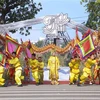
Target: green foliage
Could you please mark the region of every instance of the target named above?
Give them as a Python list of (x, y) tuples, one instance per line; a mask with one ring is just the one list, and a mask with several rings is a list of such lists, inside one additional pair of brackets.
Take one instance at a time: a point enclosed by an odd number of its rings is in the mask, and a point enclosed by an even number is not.
[(64, 55), (58, 55), (59, 60), (60, 62), (60, 66), (67, 66), (65, 64)]
[(49, 57), (50, 57), (51, 53), (52, 52), (47, 52), (43, 54), (43, 60), (45, 64), (45, 66), (47, 66)]
[(83, 7), (86, 7), (86, 10), (89, 14), (88, 19), (86, 23), (86, 26), (93, 29), (99, 29), (100, 25), (100, 4), (99, 0), (96, 1), (96, 0), (95, 1), (94, 3), (92, 0), (90, 0), (92, 2), (88, 2), (89, 0), (81, 0), (81, 4), (83, 4), (84, 2), (85, 6)]
[[(20, 21), (28, 19), (35, 18), (35, 16), (42, 8), (42, 7), (41, 3), (35, 4), (37, 3), (33, 2), (33, 0), (0, 0), (0, 24), (5, 24), (5, 23), (7, 24), (8, 23)], [(29, 35), (30, 34), (29, 30), (33, 28), (31, 27), (25, 27), (20, 29), (20, 34), (24, 35), (25, 30), (26, 31), (25, 36)], [(10, 31), (13, 32), (13, 33), (17, 31), (15, 30)]]
[(68, 64), (70, 61), (72, 57), (71, 53), (67, 52), (65, 56), (64, 55), (65, 65), (68, 66)]
[(34, 44), (38, 47), (43, 47), (43, 45), (44, 41), (42, 39), (40, 42), (40, 40)]

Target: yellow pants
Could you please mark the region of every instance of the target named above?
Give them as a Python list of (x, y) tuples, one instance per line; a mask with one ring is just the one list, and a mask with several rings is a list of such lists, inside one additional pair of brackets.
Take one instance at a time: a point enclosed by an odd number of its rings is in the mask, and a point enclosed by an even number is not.
[(74, 83), (73, 82), (78, 80), (80, 70), (79, 72), (79, 69), (72, 69), (72, 71), (70, 73), (70, 83)]
[(39, 72), (39, 83), (43, 83), (43, 80), (44, 76), (43, 72)]
[(59, 79), (59, 75), (58, 70), (56, 70), (53, 68), (51, 68), (49, 73), (49, 77), (51, 80), (51, 84), (54, 85), (58, 85), (59, 84), (58, 79)]
[(51, 68), (49, 72), (49, 79), (51, 80), (51, 84), (54, 85), (58, 85), (59, 84), (58, 79), (59, 79), (59, 75), (58, 70), (55, 70), (55, 68)]
[(71, 73), (70, 74), (70, 83), (74, 83), (73, 82), (78, 80), (79, 74)]
[(86, 67), (83, 69), (83, 73), (80, 78), (80, 82), (81, 84), (84, 83), (89, 76), (91, 77), (91, 69), (90, 69)]
[(22, 70), (16, 70), (15, 73), (15, 80), (17, 84), (17, 85), (21, 85), (22, 84), (21, 79)]
[(0, 76), (0, 85), (4, 85), (5, 83), (5, 79), (3, 77), (3, 73), (1, 73)]
[(34, 71), (33, 73), (32, 71), (32, 76), (37, 84), (38, 82), (39, 84), (39, 75), (38, 71)]

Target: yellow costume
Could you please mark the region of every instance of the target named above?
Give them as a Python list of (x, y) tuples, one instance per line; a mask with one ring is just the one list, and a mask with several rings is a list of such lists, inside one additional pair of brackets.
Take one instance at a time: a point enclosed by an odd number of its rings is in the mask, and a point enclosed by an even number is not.
[(19, 60), (16, 56), (15, 58), (13, 58), (9, 60), (9, 64), (13, 65), (14, 68), (15, 66), (15, 80), (17, 84), (17, 85), (21, 85), (22, 84), (21, 80), (22, 68)]
[(58, 71), (59, 67), (59, 58), (58, 60), (57, 56), (50, 56), (49, 60), (48, 61), (49, 76), (49, 79), (51, 79), (51, 84), (60, 84), (58, 83), (59, 75)]
[(39, 82), (38, 67), (38, 60), (36, 59), (29, 59), (29, 61), (28, 61), (30, 66), (32, 70), (32, 75), (36, 82), (37, 85)]
[(5, 79), (3, 78), (4, 68), (4, 67), (0, 65), (0, 84), (2, 87), (5, 83)]
[(70, 84), (73, 84), (75, 80), (76, 81), (77, 81), (79, 76), (80, 70), (79, 69), (80, 63), (80, 59), (76, 59), (78, 58), (74, 59), (76, 58), (70, 60), (72, 61), (69, 62), (70, 72)]
[(96, 65), (93, 72), (94, 76), (94, 84), (95, 82), (95, 81), (98, 77), (99, 83), (100, 85), (100, 63), (99, 61), (98, 65)]
[(84, 83), (86, 79), (90, 76), (91, 78), (92, 74), (91, 71), (91, 67), (97, 63), (97, 61), (95, 60), (91, 60), (93, 59), (88, 58), (84, 65), (86, 66), (83, 68), (83, 73), (80, 78), (80, 83)]
[(39, 83), (42, 84), (43, 84), (43, 80), (44, 76), (43, 71), (44, 73), (43, 67), (44, 69), (44, 62), (38, 62), (38, 66), (39, 76)]

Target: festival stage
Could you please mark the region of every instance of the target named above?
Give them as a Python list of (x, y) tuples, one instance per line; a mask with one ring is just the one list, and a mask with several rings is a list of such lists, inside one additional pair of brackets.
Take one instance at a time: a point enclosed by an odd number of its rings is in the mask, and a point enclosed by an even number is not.
[[(70, 71), (69, 67), (61, 67), (59, 71), (59, 83), (62, 84), (69, 84), (69, 75)], [(47, 85), (51, 84), (50, 80), (49, 79), (49, 70), (47, 70), (46, 66), (44, 69), (44, 84), (49, 84)], [(32, 74), (30, 72), (30, 81), (28, 82), (22, 82), (25, 84), (35, 84), (35, 82), (33, 78), (32, 79)], [(98, 85), (99, 83), (97, 79), (95, 83), (96, 84)], [(89, 84), (89, 82), (87, 81), (84, 83)]]

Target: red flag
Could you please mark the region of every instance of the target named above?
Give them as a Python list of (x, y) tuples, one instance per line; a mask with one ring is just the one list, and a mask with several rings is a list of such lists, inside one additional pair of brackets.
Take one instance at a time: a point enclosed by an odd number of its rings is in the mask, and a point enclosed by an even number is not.
[(27, 46), (31, 53), (32, 55), (33, 51), (32, 44), (29, 39), (29, 43), (28, 46)]
[(84, 32), (84, 36), (83, 34), (82, 39), (86, 38), (91, 32), (89, 28), (86, 32), (85, 34)]
[(76, 35), (75, 39), (74, 46), (78, 44), (80, 41), (80, 39), (78, 35), (78, 28), (76, 26)]
[(30, 39), (27, 45), (27, 48), (30, 49), (31, 49), (32, 46), (31, 45)]

